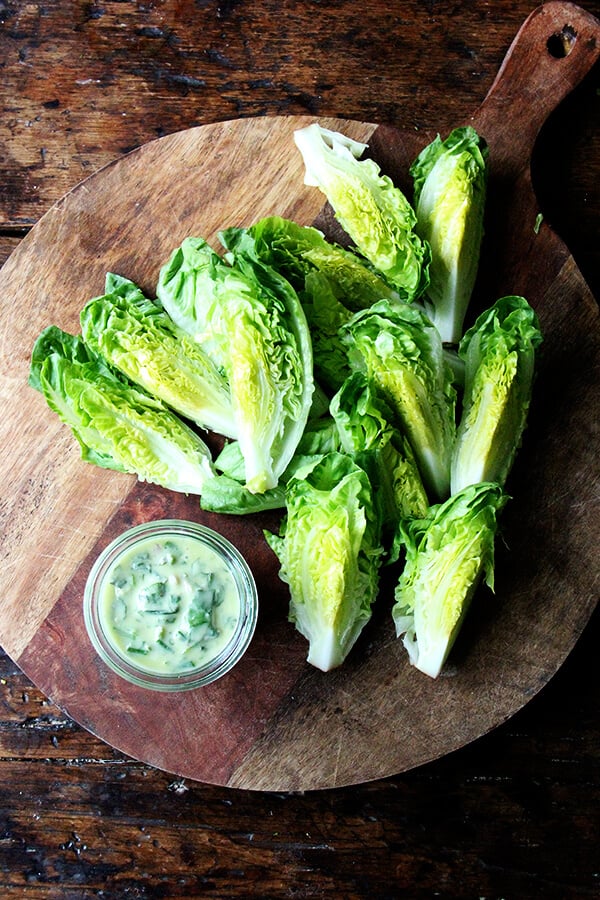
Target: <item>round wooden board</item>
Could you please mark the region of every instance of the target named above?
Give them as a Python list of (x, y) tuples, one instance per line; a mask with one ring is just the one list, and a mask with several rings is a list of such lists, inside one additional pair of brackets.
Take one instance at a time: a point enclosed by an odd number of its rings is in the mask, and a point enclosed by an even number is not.
[[(2, 563), (0, 578), (0, 643), (31, 679), (76, 721), (124, 753), (183, 777), (249, 789), (298, 791), (347, 785), (396, 774), (447, 753), (488, 732), (517, 711), (546, 684), (570, 652), (594, 608), (599, 534), (596, 510), (598, 382), (600, 343), (597, 307), (566, 248), (548, 227), (536, 225), (538, 209), (528, 176), (532, 134), (507, 155), (503, 119), (489, 101), (473, 116), (489, 140), (493, 156), (489, 222), (476, 303), (490, 303), (503, 293), (524, 293), (539, 312), (545, 337), (529, 428), (508, 486), (513, 499), (504, 512), (497, 554), (495, 595), (482, 588), (442, 676), (434, 682), (411, 667), (391, 623), (393, 572), (387, 572), (373, 618), (344, 666), (326, 675), (305, 664), (306, 644), (287, 621), (287, 594), (262, 531), (277, 526), (278, 514), (234, 518), (201, 513), (197, 498), (183, 497), (83, 463), (74, 439), (27, 383), (31, 347), (38, 333), (49, 323), (77, 332), (79, 312), (87, 299), (102, 292), (106, 270), (132, 277), (152, 296), (160, 266), (186, 235), (202, 235), (216, 245), (216, 231), (275, 213), (331, 230), (331, 219), (317, 190), (303, 185), (303, 169), (292, 133), (315, 118), (266, 118), (219, 123), (171, 135), (140, 148), (82, 183), (50, 210), (17, 249), (0, 273), (2, 404)], [(261, 606), (255, 639), (239, 667), (216, 684), (187, 694), (161, 695), (126, 684), (101, 664), (86, 636), (82, 613), (83, 586), (95, 557), (114, 536), (134, 523), (162, 517), (181, 517), (204, 522), (230, 538), (246, 556), (257, 578)], [(370, 143), (370, 153), (404, 187), (408, 163), (430, 137), (347, 120), (320, 120), (324, 125)], [(512, 97), (509, 76), (502, 76), (493, 96)], [(567, 84), (560, 74), (563, 96), (591, 64), (587, 59)], [(533, 58), (529, 75), (547, 80), (543, 67)], [(546, 114), (561, 97), (556, 92), (546, 100)]]

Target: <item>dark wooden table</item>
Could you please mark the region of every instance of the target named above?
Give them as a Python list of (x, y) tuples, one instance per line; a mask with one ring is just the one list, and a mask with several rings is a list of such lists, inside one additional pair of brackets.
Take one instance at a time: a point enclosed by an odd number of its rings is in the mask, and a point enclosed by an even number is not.
[[(598, 618), (596, 614), (567, 661), (549, 685), (510, 721), (458, 752), (411, 772), (361, 786), (300, 795), (244, 792), (183, 781), (122, 756), (72, 722), (0, 652), (0, 890), (1, 898), (52, 898), (311, 897), (586, 898), (600, 895), (600, 855), (598, 849)], [(305, 2), (187, 0), (47, 3), (0, 0), (0, 262), (4, 261), (49, 206), (92, 171), (148, 140), (186, 127), (237, 117), (312, 113), (426, 129), (471, 113), (484, 97), (517, 30), (536, 4), (524, 2)], [(566, 242), (594, 293), (599, 297), (600, 120), (597, 67), (544, 125), (533, 161), (534, 185), (545, 217)], [(600, 17), (600, 3), (588, 1), (583, 7)], [(3, 304), (19, 304), (19, 297), (1, 297)]]

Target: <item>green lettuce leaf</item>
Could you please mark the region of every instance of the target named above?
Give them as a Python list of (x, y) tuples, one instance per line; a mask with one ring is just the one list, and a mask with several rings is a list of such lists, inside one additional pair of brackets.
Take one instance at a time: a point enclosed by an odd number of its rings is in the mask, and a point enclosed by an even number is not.
[(220, 233), (221, 241), (227, 249), (233, 250), (249, 238), (253, 241), (255, 251), (262, 260), (275, 268), (285, 276), (299, 293), (304, 290), (306, 277), (314, 273), (326, 280), (333, 295), (347, 309), (354, 312), (367, 307), (381, 298), (396, 299), (397, 294), (366, 260), (352, 251), (326, 239), (321, 231), (311, 226), (303, 226), (282, 217), (273, 216), (262, 219), (247, 229), (231, 228)]
[(488, 171), (488, 146), (471, 126), (454, 129), (445, 141), (438, 135), (434, 141), (423, 149), (410, 168), (413, 179), (417, 220), (416, 231), (431, 246), (430, 282), (427, 289), (428, 311), (444, 342), (458, 343), (462, 335), (463, 323), (477, 275), (483, 233)]
[(289, 618), (309, 643), (308, 662), (325, 672), (337, 667), (344, 661), (371, 616), (371, 608), (377, 594), (382, 553), (377, 518), (373, 510), (370, 484), (364, 470), (344, 454), (330, 453), (309, 464), (289, 480), (286, 490), (286, 515), (280, 535), (266, 533), (266, 538), (281, 562), (280, 578), (291, 588)]
[(211, 359), (187, 333), (173, 322), (166, 312), (146, 297), (132, 281), (109, 274), (107, 280), (108, 293), (87, 302), (80, 315), (82, 335), (87, 346), (138, 385), (161, 400), (181, 415), (202, 427), (230, 437), (237, 437), (237, 432), (228, 383)]
[(439, 334), (422, 310), (416, 304), (402, 303), (391, 304), (385, 299), (360, 312), (341, 330), (353, 369), (366, 371), (369, 380), (377, 389), (394, 414), (396, 424), (408, 437), (424, 483), (429, 494), (440, 500), (448, 496), (450, 483), (450, 462), (455, 436), (455, 414), (456, 392), (453, 382), (453, 373), (446, 360)]
[(500, 299), (488, 310), (482, 313), (465, 335), (459, 347), (459, 354), (465, 364), (465, 389), (462, 414), (459, 424), (451, 468), (451, 490), (455, 493), (467, 485), (483, 481), (495, 481), (503, 486), (511, 469), (526, 426), (534, 379), (536, 350), (542, 342), (542, 336), (537, 316), (524, 297), (508, 296)]
[(296, 131), (293, 136), (305, 164), (305, 183), (319, 188), (327, 198), (340, 224), (359, 251), (397, 292), (402, 299), (411, 301), (423, 294), (429, 280), (430, 247), (415, 233), (416, 216), (412, 207), (400, 189), (396, 187), (388, 176), (381, 174), (380, 168), (371, 158), (360, 159), (367, 145), (355, 141), (339, 133), (325, 129), (315, 123)]
[(304, 290), (300, 294), (301, 299), (311, 333), (315, 376), (327, 391), (336, 391), (350, 373), (350, 368), (346, 350), (340, 338), (340, 329), (351, 319), (352, 314), (336, 297), (327, 278), (316, 271), (307, 273)]
[(403, 531), (403, 540), (406, 550), (406, 563), (395, 590), (395, 602), (392, 613), (398, 637), (402, 636), (412, 664), (434, 679), (438, 676), (456, 639), (474, 594), (482, 577), (493, 591), (494, 561), (494, 542), (497, 529), (497, 516), (507, 499), (500, 486), (492, 483), (480, 483), (466, 488), (439, 505), (432, 506), (424, 519), (406, 521)]
[(371, 386), (364, 372), (354, 372), (331, 400), (331, 414), (337, 426), (343, 451), (350, 455), (368, 474), (372, 488), (375, 505), (380, 509), (383, 539), (389, 563), (397, 560), (399, 553), (399, 526), (404, 519), (424, 516), (428, 508), (428, 500), (410, 443), (402, 432), (392, 425), (393, 413)]
[(261, 493), (277, 486), (280, 477), (293, 456), (310, 413), (314, 388), (311, 338), (305, 314), (297, 294), (289, 282), (275, 270), (261, 261), (250, 246), (244, 246), (226, 261), (208, 251), (205, 243), (187, 238), (161, 270), (157, 290), (159, 302), (173, 319), (181, 324), (224, 372), (229, 386), (237, 435), (245, 462), (248, 491)]
[(110, 369), (107, 364), (87, 347), (81, 337), (69, 334), (51, 325), (40, 334), (33, 348), (29, 380), (30, 385), (42, 393), (48, 405), (71, 429), (81, 448), (82, 459), (102, 467), (137, 475), (140, 480), (154, 483), (175, 491), (199, 495), (214, 475), (210, 453), (203, 441), (161, 402)]
[(243, 483), (225, 474), (218, 474), (213, 478), (207, 481), (204, 485), (200, 502), (201, 508), (206, 511), (232, 515), (242, 515), (253, 514), (275, 509), (281, 509), (285, 507), (285, 489), (283, 484), (260, 493), (251, 493)]
[(158, 304), (166, 310), (173, 321), (203, 347), (218, 367), (224, 368), (224, 359), (218, 343), (213, 340), (208, 322), (215, 300), (215, 290), (219, 271), (223, 264), (219, 256), (202, 237), (187, 237), (179, 246), (174, 249), (166, 263), (161, 267), (156, 290)]

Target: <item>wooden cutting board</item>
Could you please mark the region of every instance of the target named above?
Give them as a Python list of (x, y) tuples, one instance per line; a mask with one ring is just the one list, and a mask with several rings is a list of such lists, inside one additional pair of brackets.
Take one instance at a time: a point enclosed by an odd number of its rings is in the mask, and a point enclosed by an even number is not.
[[(76, 332), (82, 304), (102, 291), (106, 270), (128, 275), (152, 294), (160, 266), (186, 235), (201, 235), (214, 242), (219, 228), (249, 224), (267, 214), (280, 214), (306, 224), (316, 222), (333, 236), (336, 227), (319, 191), (303, 185), (303, 165), (293, 141), (293, 130), (315, 120), (311, 117), (257, 118), (199, 127), (154, 141), (96, 173), (57, 203), (22, 242), (0, 272), (2, 402), (0, 643), (27, 675), (76, 721), (124, 753), (183, 777), (250, 789), (295, 791), (347, 785), (398, 773), (459, 748), (508, 719), (547, 683), (572, 648), (594, 609), (599, 533), (595, 488), (597, 478), (600, 339), (597, 307), (566, 247), (543, 221), (531, 185), (529, 163), (536, 135), (550, 112), (588, 72), (599, 55), (600, 25), (591, 15), (568, 3), (549, 3), (535, 10), (520, 30), (488, 95), (470, 120), (491, 144), (491, 179), (485, 246), (473, 313), (506, 293), (524, 293), (539, 313), (545, 336), (529, 429), (508, 486), (513, 499), (502, 516), (503, 536), (497, 547), (496, 593), (481, 589), (443, 676), (433, 681), (411, 667), (391, 623), (392, 583), (385, 583), (373, 618), (344, 666), (326, 675), (305, 664), (306, 644), (287, 621), (287, 595), (261, 529), (277, 526), (278, 514), (231, 518), (201, 513), (198, 502), (83, 463), (74, 439), (27, 383), (30, 351), (37, 334), (50, 322)], [(124, 683), (101, 663), (87, 639), (82, 614), (82, 591), (93, 560), (112, 538), (132, 524), (163, 517), (180, 517), (205, 522), (232, 540), (246, 556), (257, 578), (261, 607), (254, 643), (238, 667), (215, 685), (180, 695), (159, 695)], [(406, 132), (355, 121), (323, 119), (322, 124), (369, 143), (369, 153), (408, 192), (408, 163), (434, 135)], [(460, 122), (439, 122), (443, 137)]]

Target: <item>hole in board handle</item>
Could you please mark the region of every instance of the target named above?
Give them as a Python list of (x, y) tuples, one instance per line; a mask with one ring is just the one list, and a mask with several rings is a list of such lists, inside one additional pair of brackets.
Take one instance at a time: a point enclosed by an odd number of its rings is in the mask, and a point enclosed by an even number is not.
[(577, 38), (577, 33), (573, 27), (569, 25), (565, 25), (560, 31), (556, 32), (549, 37), (547, 41), (547, 49), (551, 56), (557, 59), (562, 59), (568, 56), (573, 48)]

